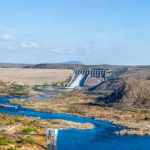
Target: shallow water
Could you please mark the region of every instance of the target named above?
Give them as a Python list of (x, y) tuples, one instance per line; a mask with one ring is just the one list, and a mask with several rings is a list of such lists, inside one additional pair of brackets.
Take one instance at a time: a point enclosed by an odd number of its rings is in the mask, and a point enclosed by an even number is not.
[[(0, 112), (15, 115), (24, 115), (34, 117), (41, 117), (41, 119), (62, 119), (77, 122), (87, 123), (91, 123), (95, 125), (95, 128), (92, 130), (79, 130), (75, 129), (65, 130), (60, 130), (58, 134), (58, 138), (57, 145), (58, 143), (57, 150), (150, 150), (150, 136), (122, 136), (116, 135), (115, 136), (114, 131), (119, 131), (124, 128), (119, 126), (110, 123), (110, 122), (97, 121), (92, 119), (73, 116), (72, 115), (60, 114), (54, 114), (41, 112), (37, 112), (33, 110), (24, 108), (20, 107), (22, 106), (14, 105), (10, 105), (13, 107), (7, 108), (1, 108), (0, 106)], [(10, 98), (17, 98), (19, 99), (20, 97), (0, 97), (0, 104), (10, 104), (9, 101)], [(27, 99), (32, 97), (22, 97)]]

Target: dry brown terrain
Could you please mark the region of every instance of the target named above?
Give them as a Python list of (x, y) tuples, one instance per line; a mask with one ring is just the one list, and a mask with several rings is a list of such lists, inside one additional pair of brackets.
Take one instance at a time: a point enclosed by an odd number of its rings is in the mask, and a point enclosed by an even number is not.
[(28, 108), (33, 109), (37, 111), (55, 113), (65, 113), (80, 116), (93, 118), (97, 120), (110, 121), (114, 123), (132, 128), (131, 130), (124, 130), (117, 134), (141, 135), (150, 135), (150, 128), (149, 123), (150, 125), (150, 119), (149, 110), (147, 109), (138, 109), (130, 107), (128, 108), (124, 107), (120, 108), (119, 106), (113, 107), (108, 107), (108, 105), (104, 104), (103, 105), (97, 101), (99, 96), (100, 95), (92, 94), (88, 94), (72, 91), (73, 92), (63, 93), (55, 97), (55, 98), (51, 100), (39, 101), (30, 99), (28, 100), (23, 99), (21, 100), (15, 99), (11, 99), (10, 102), (16, 104), (22, 105)]
[(89, 86), (90, 87), (95, 86), (101, 83), (101, 81), (102, 83), (104, 79), (100, 78), (98, 78), (90, 77), (85, 84), (85, 86)]
[(69, 70), (55, 69), (30, 69), (12, 68), (0, 68), (0, 80), (6, 82), (16, 82), (16, 84), (23, 84), (32, 86), (35, 85), (41, 85), (46, 84), (51, 85), (51, 84), (67, 80), (69, 77), (73, 72), (73, 70)]

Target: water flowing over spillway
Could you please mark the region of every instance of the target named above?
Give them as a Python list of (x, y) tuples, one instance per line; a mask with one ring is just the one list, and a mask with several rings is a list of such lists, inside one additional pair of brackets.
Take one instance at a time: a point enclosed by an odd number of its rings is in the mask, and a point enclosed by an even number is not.
[(80, 74), (70, 86), (69, 88), (74, 88), (80, 86), (80, 83), (82, 79), (82, 74)]

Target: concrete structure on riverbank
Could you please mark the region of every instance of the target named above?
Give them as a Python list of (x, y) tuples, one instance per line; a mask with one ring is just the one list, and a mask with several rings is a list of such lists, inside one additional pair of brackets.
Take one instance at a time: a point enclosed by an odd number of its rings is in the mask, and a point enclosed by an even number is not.
[(95, 77), (104, 78), (105, 80), (106, 74), (106, 70), (102, 70), (104, 69), (100, 70), (74, 70), (74, 73), (77, 75), (81, 75), (79, 74), (86, 75), (90, 75), (91, 77)]
[(106, 79), (106, 76), (107, 70), (101, 69), (94, 70), (88, 69), (90, 70), (74, 70), (74, 74), (72, 78), (68, 84), (68, 86), (72, 85), (75, 81), (76, 83), (76, 79), (79, 78), (77, 77), (82, 75), (82, 78), (78, 86), (82, 86), (86, 85), (86, 84), (90, 78), (97, 79), (99, 79), (99, 82), (97, 82), (98, 85), (100, 81), (101, 83), (101, 81)]

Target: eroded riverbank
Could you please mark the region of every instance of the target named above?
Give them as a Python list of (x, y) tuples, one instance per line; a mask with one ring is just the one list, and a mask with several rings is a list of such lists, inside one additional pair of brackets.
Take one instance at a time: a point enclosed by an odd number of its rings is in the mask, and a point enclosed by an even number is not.
[[(81, 150), (90, 150), (92, 149), (97, 150), (101, 149), (102, 150), (114, 150), (112, 149), (119, 150), (127, 150), (125, 149), (132, 150), (137, 150), (135, 149), (139, 148), (142, 150), (149, 150), (150, 146), (145, 146), (150, 142), (150, 138), (145, 136), (144, 137), (134, 136), (130, 137), (122, 136), (115, 135), (114, 132), (118, 131), (118, 132), (125, 128), (112, 124), (109, 122), (96, 121), (96, 120), (77, 117), (71, 115), (61, 114), (54, 114), (43, 112), (38, 112), (30, 109), (22, 108), (21, 106), (17, 105), (12, 105), (9, 103), (9, 99), (13, 98), (11, 97), (1, 97), (0, 99), (1, 103), (6, 104), (8, 104), (15, 107), (5, 108), (1, 108), (0, 111), (11, 115), (23, 115), (31, 117), (41, 117), (41, 119), (61, 119), (69, 121), (84, 123), (90, 123), (95, 125), (95, 126), (94, 130), (78, 130), (74, 129), (68, 130), (61, 130), (59, 131), (58, 140), (58, 150), (63, 150), (61, 149), (70, 150), (70, 146), (72, 150), (80, 149)], [(20, 98), (22, 97), (16, 97), (20, 99)]]
[(109, 121), (113, 123), (118, 125), (125, 126), (132, 129), (125, 129), (119, 132), (115, 132), (115, 133), (123, 135), (150, 135), (150, 120), (145, 118), (150, 118), (149, 112), (146, 110), (135, 109), (125, 108), (120, 109), (111, 107), (97, 105), (99, 104), (95, 102), (97, 97), (93, 95), (89, 95), (81, 93), (73, 92), (68, 92), (70, 93), (65, 93), (55, 96), (53, 99), (49, 100), (39, 101), (35, 99), (12, 99), (9, 101), (13, 104), (24, 105), (22, 106), (31, 109), (33, 109), (39, 112), (58, 113), (65, 113), (88, 118), (92, 118), (96, 120), (107, 121)]
[[(94, 125), (91, 123), (86, 123), (75, 122), (67, 120), (63, 120), (60, 118), (50, 118), (45, 115), (43, 116), (47, 117), (41, 120), (41, 116), (38, 112), (37, 116), (35, 111), (22, 108), (19, 106), (14, 106), (10, 104), (9, 105), (8, 97), (0, 97), (0, 103), (3, 103), (2, 107), (0, 106), (0, 117), (0, 150), (5, 150), (14, 149), (12, 148), (19, 150), (27, 149), (38, 150), (42, 150), (46, 149), (46, 141), (45, 132), (47, 128), (57, 128), (59, 131), (64, 130), (74, 129), (83, 130), (90, 130), (94, 129)], [(3, 107), (3, 106), (7, 106), (8, 107)]]
[[(111, 121), (117, 124), (119, 120), (125, 122), (125, 119), (129, 119), (129, 116), (132, 118), (133, 113), (128, 116), (126, 111), (122, 111), (122, 112), (117, 109), (115, 109), (104, 107), (94, 104), (95, 97), (79, 93), (69, 93), (71, 92), (65, 94), (63, 93), (57, 96), (55, 95), (53, 99), (47, 99), (49, 94), (47, 93), (44, 101), (44, 97), (42, 95), (42, 100), (37, 100), (39, 96), (34, 96), (34, 103), (31, 96), (27, 97), (1, 97), (0, 100), (1, 104), (7, 104), (12, 107), (6, 108), (0, 108), (0, 112), (7, 113), (11, 115), (23, 115), (31, 117), (39, 117), (42, 119), (58, 119), (81, 123), (89, 123), (94, 124), (95, 127), (94, 130), (78, 130), (74, 129), (68, 130), (60, 130), (58, 137), (58, 150), (62, 150), (62, 148), (67, 149), (65, 150), (70, 150), (70, 146), (74, 150), (78, 149), (83, 150), (90, 150), (92, 149), (97, 150), (101, 149), (102, 150), (113, 150), (111, 149), (120, 150), (135, 150), (138, 148), (142, 150), (149, 150), (150, 148), (148, 144), (150, 141), (150, 137), (144, 136), (143, 137), (137, 136), (119, 136), (113, 133), (123, 131), (123, 130), (128, 131), (127, 128), (122, 127), (112, 124), (106, 121)], [(19, 105), (17, 105), (10, 104), (9, 100), (13, 98), (17, 98), (16, 100)], [(121, 113), (125, 117), (123, 120), (121, 117)], [(87, 118), (76, 117), (76, 116), (82, 116)], [(143, 118), (146, 114), (145, 114), (139, 118)], [(49, 113), (49, 112), (53, 111), (53, 114)], [(105, 120), (103, 121), (96, 121), (98, 120)], [(92, 117), (94, 119), (88, 119)], [(72, 115), (77, 115), (73, 117)], [(19, 106), (24, 105), (23, 107)], [(129, 114), (131, 113), (129, 110)], [(134, 117), (137, 118), (137, 116)]]

